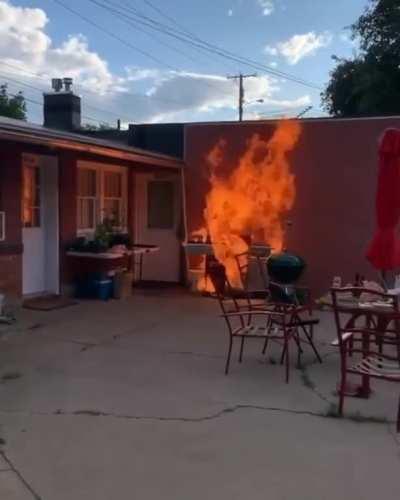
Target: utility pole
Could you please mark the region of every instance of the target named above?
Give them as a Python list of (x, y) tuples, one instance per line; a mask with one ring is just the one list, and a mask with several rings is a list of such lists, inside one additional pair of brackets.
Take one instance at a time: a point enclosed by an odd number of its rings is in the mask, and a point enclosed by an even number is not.
[(257, 74), (247, 74), (245, 75), (241, 73), (238, 75), (234, 75), (226, 77), (229, 79), (235, 80), (239, 80), (239, 98), (238, 103), (239, 121), (243, 121), (243, 115), (244, 97), (245, 93), (244, 88), (244, 79), (257, 77)]

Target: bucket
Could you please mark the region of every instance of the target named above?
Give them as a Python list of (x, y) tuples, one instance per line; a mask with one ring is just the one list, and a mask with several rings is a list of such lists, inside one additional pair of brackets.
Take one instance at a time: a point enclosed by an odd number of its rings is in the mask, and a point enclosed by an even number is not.
[(112, 299), (113, 291), (113, 282), (110, 278), (105, 280), (94, 280), (93, 283), (93, 289), (95, 297), (101, 300), (108, 301), (111, 297)]

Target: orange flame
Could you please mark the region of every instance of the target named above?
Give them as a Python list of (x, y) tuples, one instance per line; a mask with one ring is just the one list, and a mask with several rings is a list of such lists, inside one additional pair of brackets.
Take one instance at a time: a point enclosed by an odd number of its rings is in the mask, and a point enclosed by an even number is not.
[(240, 275), (235, 256), (248, 250), (247, 236), (258, 242), (270, 245), (274, 251), (281, 251), (284, 243), (284, 216), (292, 207), (296, 198), (295, 177), (291, 170), (287, 155), (296, 145), (300, 137), (301, 129), (299, 122), (294, 120), (285, 120), (280, 122), (270, 140), (265, 140), (255, 133), (249, 140), (247, 149), (228, 177), (218, 176), (218, 168), (222, 163), (226, 141), (220, 140), (208, 154), (207, 160), (211, 168), (210, 182), (211, 188), (206, 197), (206, 207), (204, 211), (205, 227), (194, 233), (201, 234), (209, 233), (215, 256), (225, 266), (228, 278), (233, 286), (241, 286)]

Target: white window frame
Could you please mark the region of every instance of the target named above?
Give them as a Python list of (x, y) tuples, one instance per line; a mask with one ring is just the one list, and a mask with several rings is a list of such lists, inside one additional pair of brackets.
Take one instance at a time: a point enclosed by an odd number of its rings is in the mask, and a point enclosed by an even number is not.
[(0, 241), (5, 241), (6, 237), (6, 226), (5, 228), (6, 221), (5, 211), (0, 211)]
[[(77, 194), (76, 198), (77, 200), (77, 227), (78, 235), (89, 235), (94, 233), (98, 222), (98, 209), (100, 193), (100, 187), (98, 169), (94, 166), (90, 164), (83, 165), (79, 165), (77, 170), (90, 170), (95, 171), (96, 175), (96, 196), (79, 196), (78, 185), (77, 188)], [(94, 200), (94, 228), (79, 228), (79, 216), (80, 200), (88, 200), (86, 199)]]
[[(85, 236), (89, 237), (93, 236), (97, 225), (104, 219), (105, 204), (104, 202), (105, 198), (104, 193), (105, 173), (110, 172), (118, 173), (122, 174), (122, 205), (121, 209), (122, 213), (122, 227), (116, 227), (116, 229), (124, 232), (127, 231), (127, 220), (128, 216), (127, 212), (128, 202), (128, 167), (124, 167), (115, 165), (106, 165), (90, 162), (78, 162), (78, 169), (90, 169), (96, 171), (96, 186), (97, 194), (95, 204), (95, 228), (77, 229), (78, 236)], [(76, 198), (77, 202), (77, 210), (79, 210), (79, 200), (81, 197), (77, 194)], [(77, 212), (77, 226), (78, 224), (79, 215)]]

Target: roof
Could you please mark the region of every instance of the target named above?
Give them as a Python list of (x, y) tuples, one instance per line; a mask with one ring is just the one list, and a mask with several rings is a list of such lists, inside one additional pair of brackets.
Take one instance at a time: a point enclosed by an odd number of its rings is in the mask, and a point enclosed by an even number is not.
[[(187, 127), (194, 126), (219, 126), (223, 125), (246, 126), (251, 126), (256, 124), (273, 123), (286, 119), (292, 120), (297, 118), (293, 117), (284, 118), (284, 116), (280, 117), (277, 116), (269, 118), (239, 121), (237, 120), (207, 121), (187, 122), (152, 123), (132, 124), (133, 128), (139, 126), (144, 127), (179, 126)], [(303, 117), (296, 119), (302, 122), (329, 122), (333, 123), (340, 122), (359, 121), (382, 120), (391, 120), (396, 119), (400, 120), (400, 115), (387, 115), (383, 116), (350, 117), (323, 116), (315, 117)]]
[(76, 133), (47, 128), (42, 126), (27, 122), (4, 117), (0, 117), (0, 139), (20, 142), (29, 144), (42, 145), (57, 149), (71, 150), (84, 152), (126, 161), (131, 161), (154, 166), (173, 168), (181, 168), (184, 164), (182, 160), (174, 157), (144, 150), (108, 140), (100, 139)]

